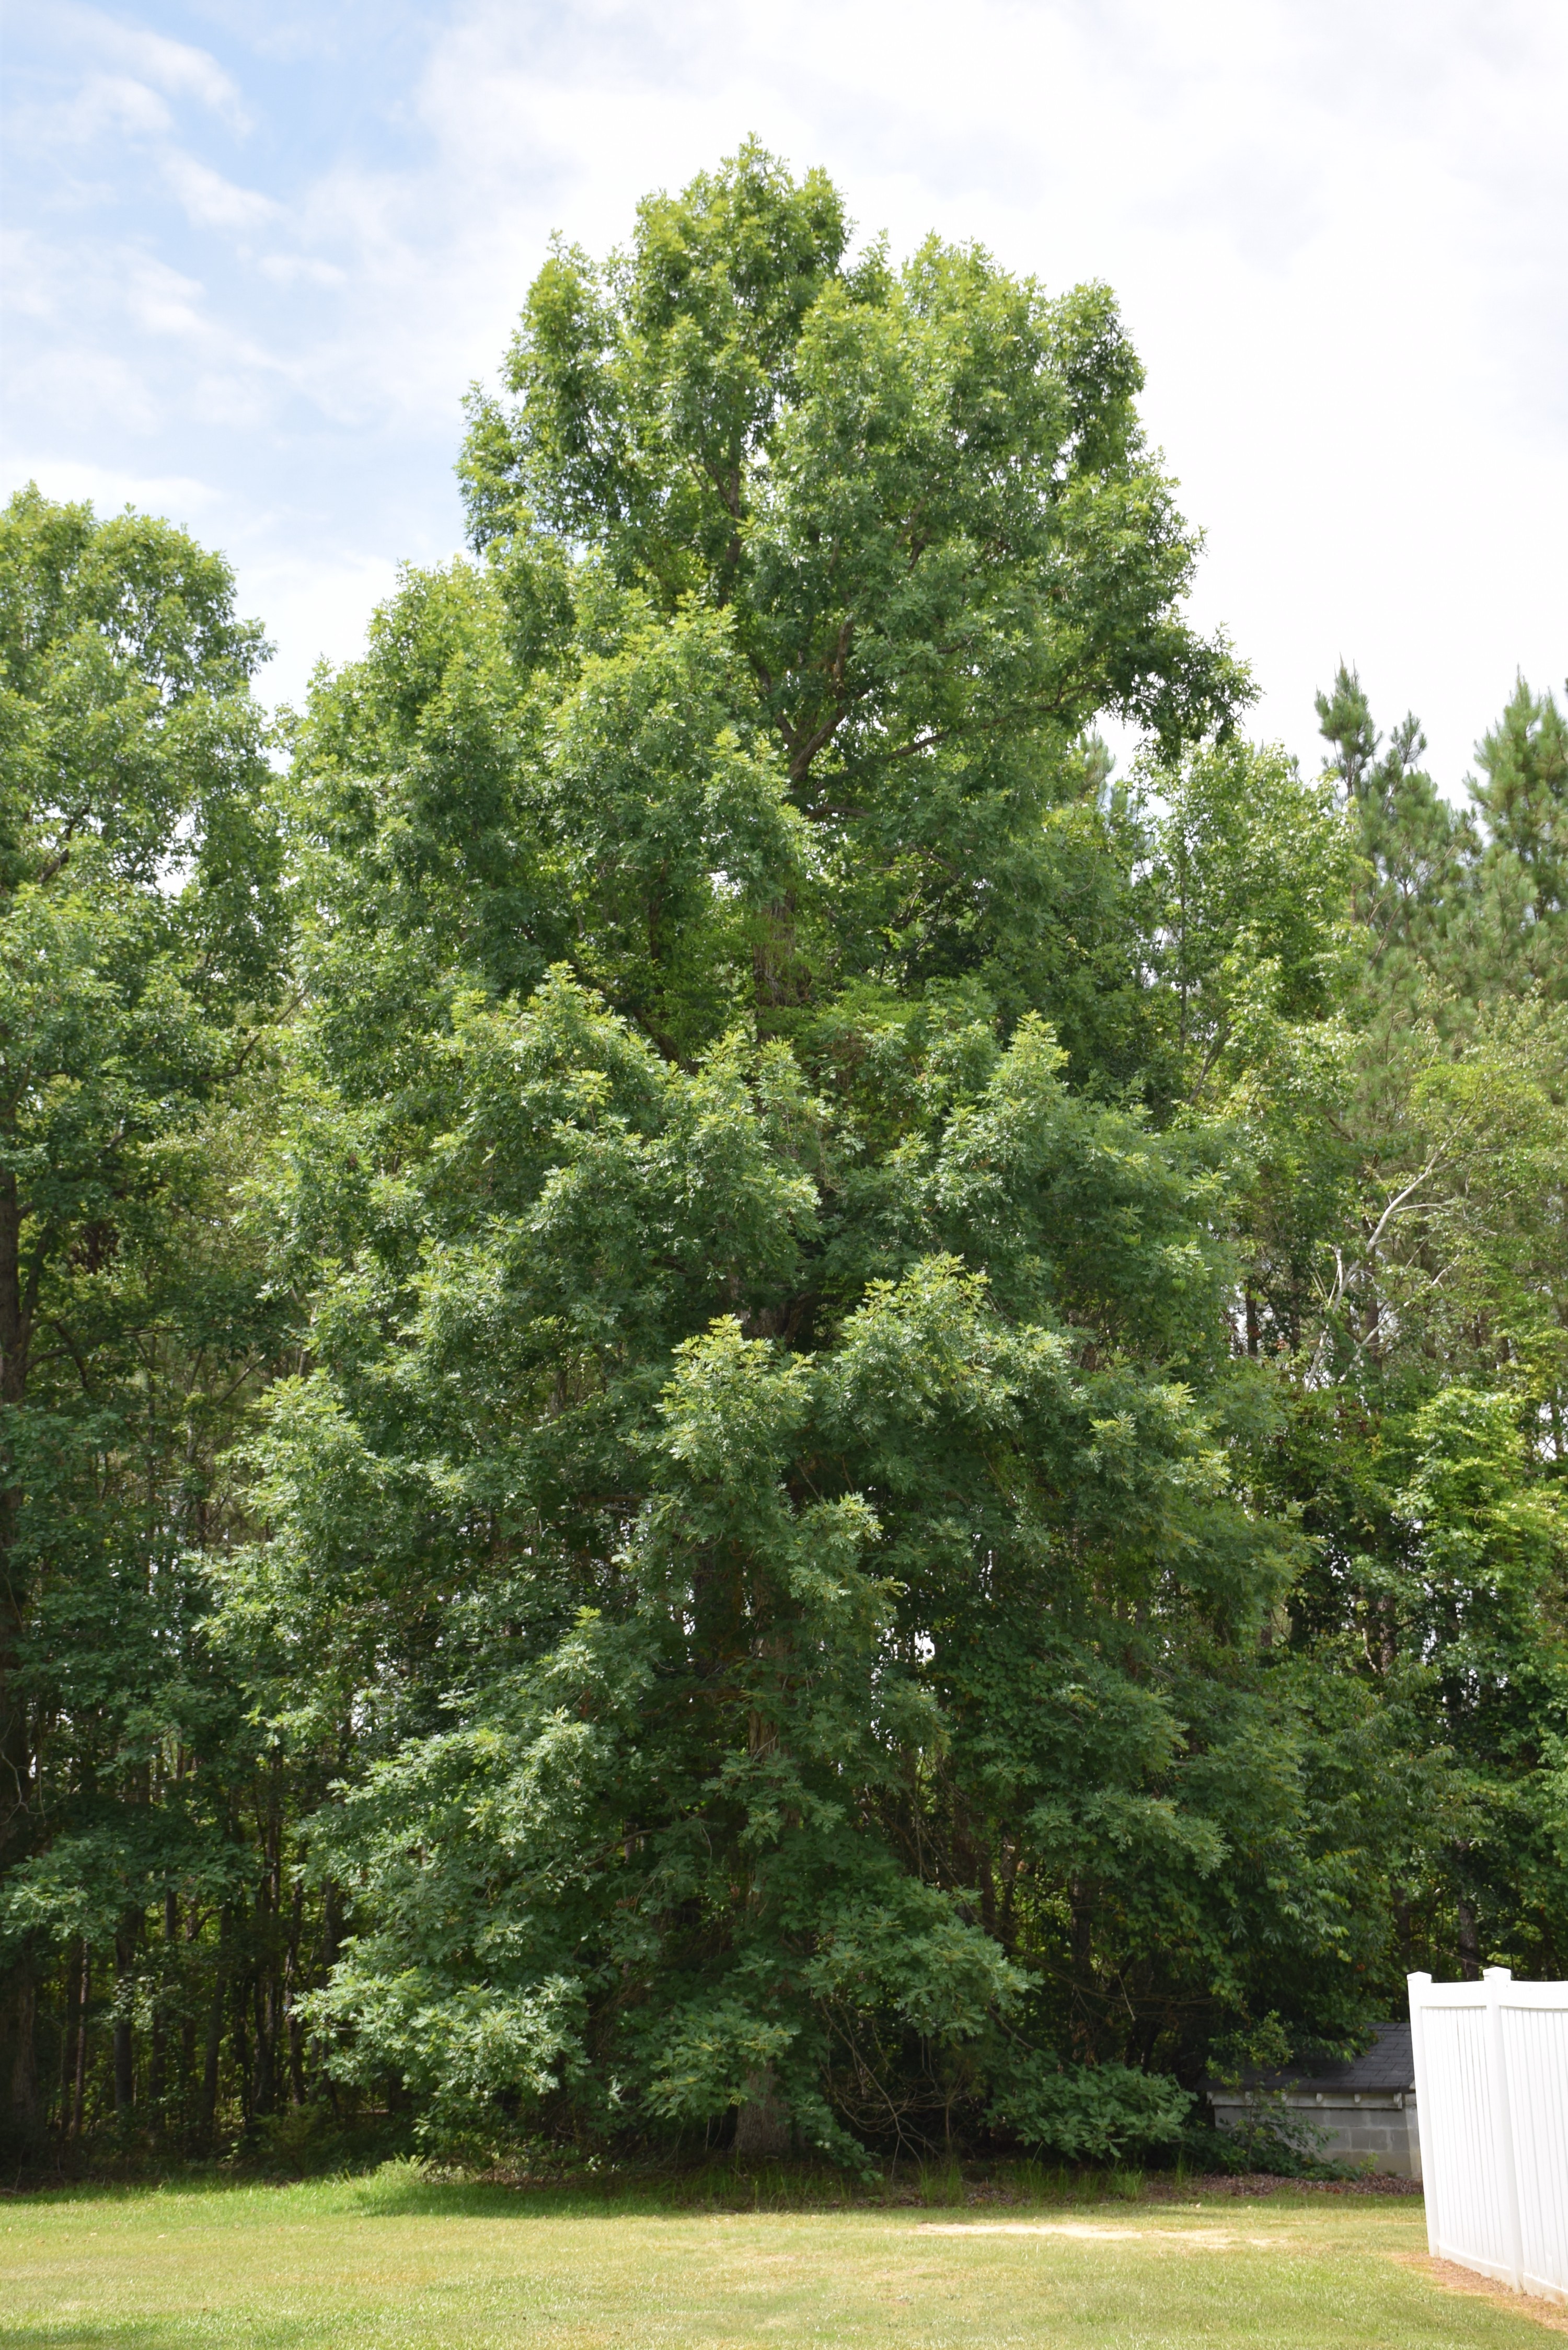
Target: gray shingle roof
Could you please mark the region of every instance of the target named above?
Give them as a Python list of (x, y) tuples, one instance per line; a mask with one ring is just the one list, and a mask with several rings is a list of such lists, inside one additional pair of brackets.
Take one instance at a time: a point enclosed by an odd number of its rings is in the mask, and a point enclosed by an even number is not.
[(1274, 2073), (1247, 2076), (1247, 2085), (1260, 2088), (1298, 2088), (1311, 2091), (1370, 2092), (1414, 2091), (1415, 2084), (1410, 2023), (1391, 2022), (1378, 2026), (1372, 2045), (1361, 2057), (1346, 2062), (1288, 2067)]

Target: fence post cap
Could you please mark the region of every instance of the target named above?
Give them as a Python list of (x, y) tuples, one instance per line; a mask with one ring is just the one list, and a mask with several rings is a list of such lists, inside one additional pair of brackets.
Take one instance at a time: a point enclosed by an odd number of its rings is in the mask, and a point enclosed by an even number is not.
[(1483, 1970), (1483, 1980), (1489, 1981), (1512, 1981), (1511, 1970), (1507, 1967), (1493, 1967)]
[(1430, 1987), (1434, 1979), (1428, 1971), (1414, 1971), (1407, 1975), (1407, 1983), (1412, 1986)]

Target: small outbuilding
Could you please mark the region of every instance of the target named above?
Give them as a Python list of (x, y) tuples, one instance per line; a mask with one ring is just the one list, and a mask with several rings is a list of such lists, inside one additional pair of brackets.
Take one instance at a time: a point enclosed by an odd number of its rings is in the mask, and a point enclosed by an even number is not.
[(1324, 2159), (1359, 2163), (1379, 2172), (1420, 2179), (1421, 2165), (1411, 2028), (1407, 2022), (1379, 2025), (1370, 2049), (1354, 2060), (1246, 2076), (1238, 2087), (1210, 2086), (1209, 2094), (1218, 2126), (1235, 2128), (1273, 2109), (1305, 2121), (1320, 2135), (1315, 2145)]

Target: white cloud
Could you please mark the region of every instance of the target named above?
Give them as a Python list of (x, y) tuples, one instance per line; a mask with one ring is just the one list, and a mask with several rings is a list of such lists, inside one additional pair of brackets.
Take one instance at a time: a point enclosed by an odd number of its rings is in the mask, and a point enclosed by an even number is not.
[(296, 254), (273, 254), (265, 255), (257, 263), (262, 274), (277, 286), (287, 287), (301, 284), (337, 289), (348, 283), (348, 274), (342, 266)]
[(209, 328), (202, 307), (204, 290), (202, 283), (153, 258), (131, 252), (119, 255), (125, 306), (133, 324), (153, 337), (197, 339), (205, 338)]
[(53, 0), (52, 14), (58, 36), (67, 38), (76, 48), (99, 59), (117, 61), (168, 96), (194, 99), (238, 131), (247, 129), (249, 120), (237, 86), (211, 53), (69, 0)]
[(88, 146), (116, 131), (133, 137), (159, 137), (171, 130), (173, 118), (165, 100), (145, 83), (127, 75), (95, 73), (88, 76), (72, 105), (56, 114), (49, 127), (51, 133)]
[(36, 452), (18, 455), (7, 470), (16, 483), (36, 481), (49, 497), (64, 501), (89, 501), (99, 514), (114, 514), (129, 504), (142, 512), (166, 515), (181, 525), (210, 515), (221, 501), (222, 493), (212, 484), (191, 476), (176, 474), (139, 474), (97, 465), (75, 457), (57, 457)]
[(343, 647), (396, 554), (437, 552), (456, 527), (450, 471), (464, 382), (494, 368), (553, 226), (599, 250), (627, 234), (639, 194), (680, 182), (755, 130), (798, 166), (826, 162), (861, 224), (906, 250), (928, 229), (985, 241), (1005, 264), (1058, 285), (1097, 275), (1116, 285), (1150, 375), (1145, 411), (1210, 544), (1197, 605), (1253, 656), (1265, 693), (1260, 722), (1309, 749), (1312, 694), (1341, 651), (1359, 660), (1385, 717), (1416, 703), (1451, 775), (1506, 692), (1516, 660), (1544, 682), (1568, 664), (1568, 593), (1559, 553), (1568, 515), (1567, 12), (1524, 0), (464, 0), (421, 6), (423, 55), (396, 87), (364, 96), (362, 69), (411, 16), (281, 4), (262, 21), (239, 0), (206, 0), (206, 13), (278, 60), (308, 56), (298, 86), (331, 123), (304, 172), (249, 168), (238, 186), (177, 104), (233, 130), (244, 120), (239, 86), (212, 55), (79, 6), (60, 9), (99, 96), (103, 176), (119, 139), (200, 233), (229, 240), (222, 268), (200, 236), (166, 237), (140, 183), (119, 194), (109, 235), (73, 188), (86, 227), (34, 250), (11, 312), (48, 332), (15, 380), (83, 434), (142, 434), (150, 472), (183, 472), (182, 435), (202, 434), (203, 473), (221, 469), (245, 563), (293, 535), (302, 569), (267, 569), (260, 605), (299, 669), (313, 629)]
[(190, 220), (197, 226), (246, 230), (267, 225), (281, 217), (283, 208), (274, 200), (254, 191), (241, 188), (185, 153), (174, 150), (161, 159), (162, 174)]
[(260, 690), (271, 706), (302, 703), (317, 660), (324, 659), (336, 665), (357, 657), (362, 650), (367, 628), (375, 608), (390, 595), (396, 586), (397, 566), (391, 559), (339, 548), (314, 550), (306, 559), (242, 551), (240, 603), (261, 613), (277, 651), (260, 679)]
[(50, 319), (57, 311), (59, 286), (49, 249), (40, 238), (23, 228), (11, 228), (0, 233), (0, 275), (4, 280), (6, 308), (14, 318), (28, 317), (41, 320)]
[(1151, 372), (1147, 411), (1210, 543), (1199, 606), (1254, 657), (1265, 694), (1261, 718), (1303, 748), (1312, 742), (1311, 695), (1342, 650), (1361, 659), (1385, 712), (1417, 700), (1452, 772), (1521, 660), (1543, 677), (1564, 665), (1568, 606), (1532, 507), (1560, 513), (1568, 477), (1561, 439), (1568, 322), (1561, 234), (1568, 167), (1557, 130), (1568, 72), (1568, 23), (1538, 9), (1449, 0), (1369, 9), (1340, 0), (1118, 0), (1113, 5), (800, 0), (786, 13), (759, 0), (670, 9), (586, 4), (549, 22), (504, 0), (474, 0), (435, 41), (417, 99), (434, 152), (419, 174), (337, 169), (318, 187), (311, 216), (352, 279), (345, 334), (311, 357), (339, 413), (378, 397), (410, 423), (451, 415), (463, 377), (493, 369), (551, 225), (599, 248), (627, 233), (638, 194), (681, 181), (754, 129), (798, 165), (825, 160), (867, 229), (887, 225), (904, 250), (928, 228), (983, 238), (1003, 261), (1060, 284), (1094, 274), (1116, 284)]

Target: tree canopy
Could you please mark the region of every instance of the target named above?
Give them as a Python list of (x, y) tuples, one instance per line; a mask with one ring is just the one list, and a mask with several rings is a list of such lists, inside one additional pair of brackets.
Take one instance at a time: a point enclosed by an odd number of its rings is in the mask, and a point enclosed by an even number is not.
[[(402, 577), (365, 645), (266, 740), (227, 568), (163, 524), (14, 500), (0, 548), (4, 701), (0, 1230), (5, 1817), (0, 1867), (14, 2132), (212, 2146), (381, 2118), (428, 2145), (815, 2150), (851, 2166), (957, 2141), (1097, 2157), (1177, 2141), (1208, 2069), (1261, 2049), (1348, 2049), (1394, 2009), (1407, 1966), (1563, 1968), (1564, 1937), (1563, 717), (1521, 681), (1459, 810), (1426, 774), (1413, 717), (1384, 746), (1354, 671), (1320, 697), (1324, 775), (1245, 736), (1246, 670), (1184, 616), (1199, 545), (1137, 420), (1141, 371), (1107, 288), (1049, 296), (976, 247), (856, 248), (837, 191), (753, 147), (639, 213), (629, 245), (601, 263), (560, 244), (531, 287), (497, 396), (474, 391), (460, 463), (470, 555)], [(1097, 730), (1114, 721), (1143, 744), (1122, 775)]]

